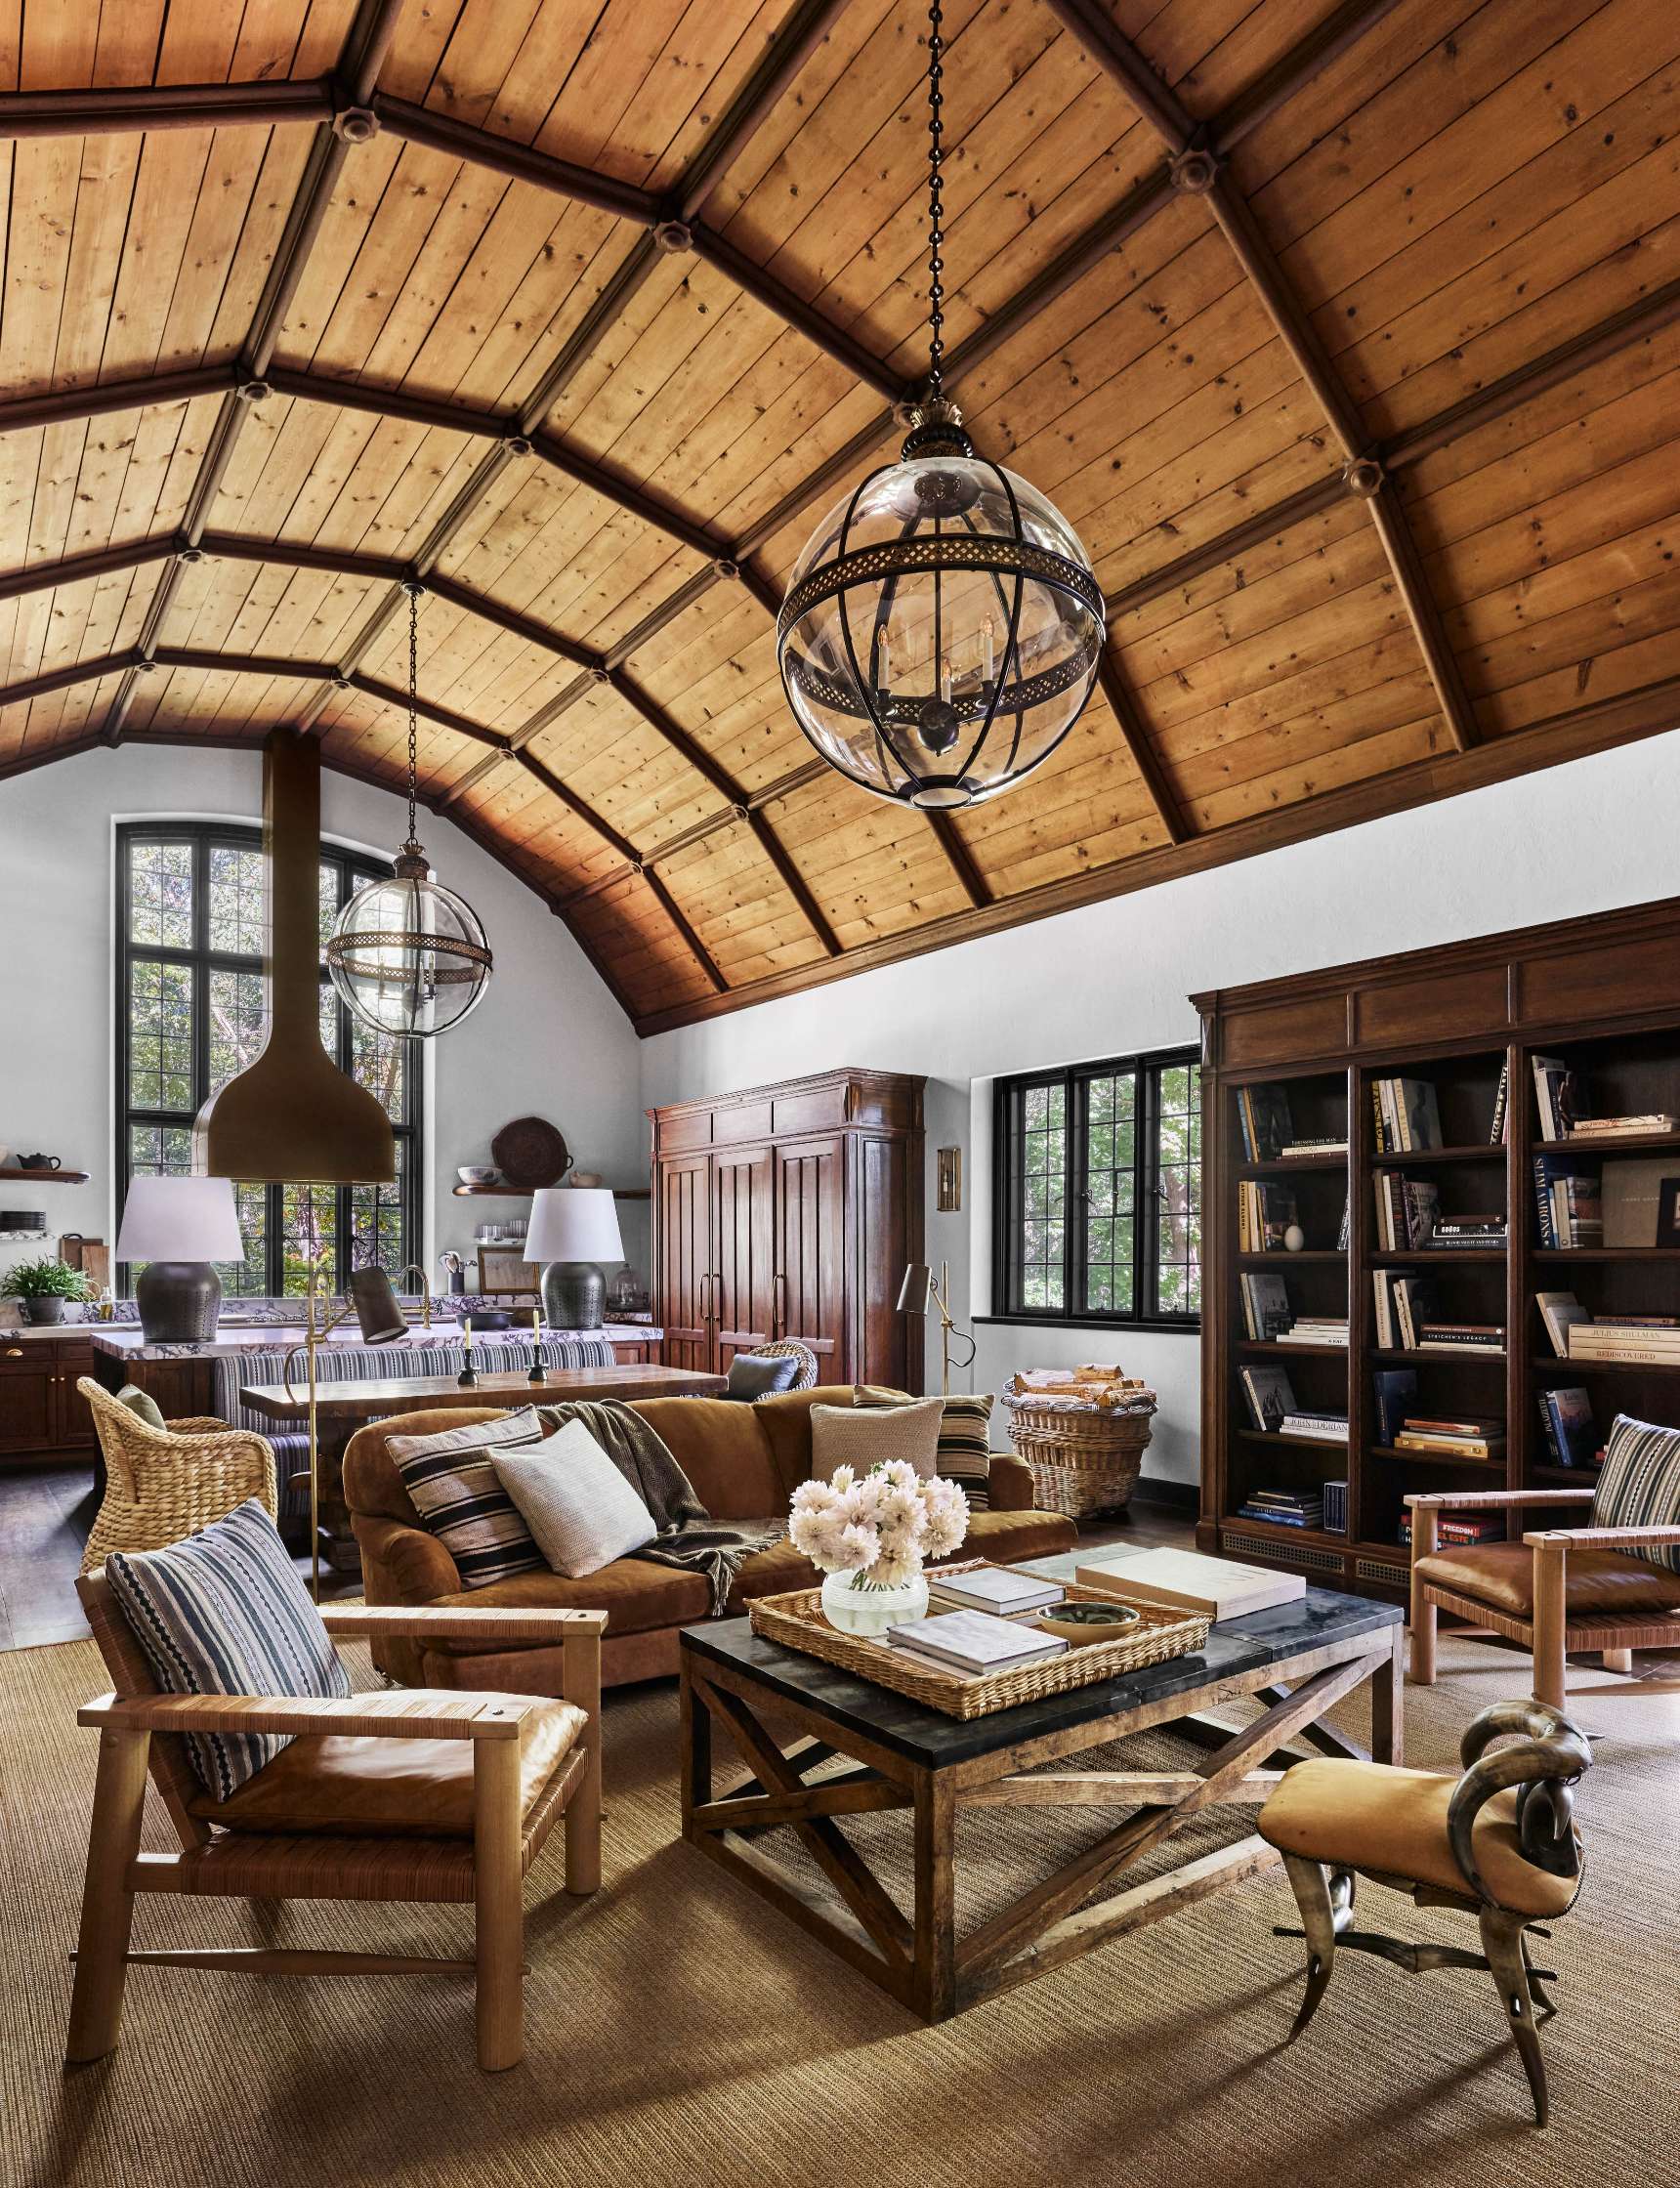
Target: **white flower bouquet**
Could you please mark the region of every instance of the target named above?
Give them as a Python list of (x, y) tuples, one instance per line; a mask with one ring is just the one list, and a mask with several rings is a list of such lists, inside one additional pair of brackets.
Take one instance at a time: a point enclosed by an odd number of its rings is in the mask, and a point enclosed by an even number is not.
[(968, 1531), (969, 1509), (966, 1496), (956, 1483), (941, 1477), (921, 1478), (906, 1460), (882, 1461), (860, 1478), (850, 1466), (838, 1466), (830, 1480), (808, 1480), (793, 1494), (789, 1533), (794, 1545), (816, 1566), (829, 1576), (850, 1575), (849, 1586), (859, 1591), (900, 1589), (918, 1579), (924, 1560), (948, 1555), (961, 1545)]

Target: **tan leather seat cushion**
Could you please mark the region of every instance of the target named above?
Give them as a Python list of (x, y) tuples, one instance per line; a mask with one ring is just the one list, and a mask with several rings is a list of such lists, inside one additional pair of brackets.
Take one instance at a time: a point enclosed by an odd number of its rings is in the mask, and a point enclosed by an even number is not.
[[(567, 1608), (607, 1611), (609, 1637), (695, 1621), (707, 1616), (710, 1590), (703, 1576), (636, 1557), (619, 1558), (586, 1578), (571, 1579), (546, 1570), (518, 1575), (482, 1588), (437, 1599), (438, 1607), (487, 1608)], [(460, 1658), (492, 1653), (507, 1646), (497, 1638), (445, 1639), (425, 1634), (421, 1640), (427, 1652)]]
[[(1632, 1618), (1680, 1609), (1680, 1575), (1612, 1549), (1571, 1548), (1566, 1557), (1566, 1616), (1573, 1619), (1598, 1615)], [(1418, 1560), (1416, 1570), (1428, 1583), (1478, 1601), (1506, 1616), (1527, 1621), (1533, 1619), (1533, 1552), (1525, 1543), (1506, 1541), (1473, 1546), (1446, 1547)]]
[[(190, 1803), (193, 1814), (222, 1827), (250, 1832), (471, 1838), (474, 1813), (474, 1741), (306, 1735), (296, 1738), (230, 1797), (217, 1803), (204, 1794)], [(566, 1702), (546, 1701), (524, 1719), (520, 1735), (522, 1816), (527, 1814), (585, 1727), (584, 1713)], [(418, 1690), (410, 1699), (460, 1700), (461, 1690)]]
[[(968, 1538), (950, 1562), (959, 1562), (980, 1556), (1001, 1563), (1056, 1554), (1072, 1546), (1077, 1536), (1073, 1522), (1057, 1514), (983, 1511), (971, 1515)], [(786, 1538), (743, 1560), (728, 1601), (728, 1610), (737, 1612), (759, 1597), (820, 1585), (822, 1576)]]
[[(1256, 1829), (1279, 1850), (1319, 1862), (1373, 1871), (1456, 1892), (1472, 1891), (1452, 1856), (1446, 1820), (1456, 1778), (1365, 1762), (1324, 1758), (1294, 1764), (1261, 1809)], [(1530, 1864), (1522, 1855), (1515, 1825), (1516, 1791), (1497, 1792), (1474, 1820), (1473, 1844), (1482, 1878), (1501, 1907), (1539, 1917), (1563, 1913), (1574, 1901), (1580, 1878), (1556, 1876)]]

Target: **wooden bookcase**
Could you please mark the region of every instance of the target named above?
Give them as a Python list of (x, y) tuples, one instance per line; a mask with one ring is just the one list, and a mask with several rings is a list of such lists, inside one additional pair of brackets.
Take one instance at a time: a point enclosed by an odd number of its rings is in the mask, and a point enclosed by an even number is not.
[[(1680, 899), (1194, 997), (1203, 1022), (1204, 1225), (1202, 1549), (1303, 1572), (1320, 1584), (1393, 1597), (1405, 1589), (1407, 1553), (1397, 1538), (1405, 1494), (1425, 1489), (1544, 1488), (1592, 1478), (1550, 1463), (1537, 1406), (1546, 1386), (1578, 1385), (1591, 1391), (1600, 1447), (1617, 1412), (1680, 1424), (1680, 1368), (1557, 1359), (1534, 1299), (1539, 1290), (1573, 1290), (1590, 1314), (1680, 1312), (1680, 1251), (1649, 1248), (1539, 1249), (1533, 1157), (1566, 1150), (1596, 1163), (1669, 1155), (1680, 1178), (1680, 1134), (1597, 1147), (1540, 1140), (1531, 1058), (1561, 1056), (1583, 1082), (1588, 1115), (1680, 1113)], [(1373, 1173), (1387, 1166), (1438, 1185), (1444, 1214), (1505, 1209), (1506, 1248), (1384, 1254), (1377, 1249)], [(1416, 1371), (1418, 1410), (1504, 1417), (1505, 1455), (1481, 1462), (1394, 1452), (1376, 1440), (1372, 1373), (1390, 1365)], [(1371, 1271), (1384, 1266), (1430, 1273), (1447, 1319), (1506, 1325), (1503, 1355), (1378, 1350)], [(1301, 1408), (1349, 1413), (1349, 1447), (1295, 1442), (1254, 1431), (1238, 1378), (1243, 1363), (1285, 1363)], [(1253, 1268), (1283, 1275), (1296, 1313), (1349, 1314), (1348, 1353), (1247, 1339), (1238, 1280)], [(1245, 1160), (1236, 1097), (1245, 1083), (1285, 1087), (1296, 1137), (1329, 1136), (1351, 1119), (1347, 1156), (1258, 1163)], [(1371, 1083), (1390, 1074), (1431, 1080), (1437, 1089), (1444, 1147), (1403, 1157), (1375, 1153)], [(1297, 1198), (1305, 1250), (1258, 1255), (1238, 1252), (1238, 1182), (1250, 1176), (1286, 1180)], [(1267, 1526), (1239, 1516), (1256, 1488), (1299, 1489), (1347, 1475), (1349, 1527), (1345, 1535)], [(1489, 1144), (1501, 1067), (1510, 1074), (1507, 1144)], [(1347, 1251), (1335, 1248), (1345, 1194), (1351, 1217)], [(1526, 1515), (1512, 1509), (1506, 1530), (1520, 1536)]]

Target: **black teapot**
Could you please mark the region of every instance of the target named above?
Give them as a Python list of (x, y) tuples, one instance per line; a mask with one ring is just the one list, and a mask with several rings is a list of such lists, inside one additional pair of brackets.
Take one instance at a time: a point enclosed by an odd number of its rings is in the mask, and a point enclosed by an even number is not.
[(18, 1167), (32, 1170), (56, 1170), (62, 1167), (62, 1158), (37, 1152), (31, 1155), (18, 1155), (15, 1158)]

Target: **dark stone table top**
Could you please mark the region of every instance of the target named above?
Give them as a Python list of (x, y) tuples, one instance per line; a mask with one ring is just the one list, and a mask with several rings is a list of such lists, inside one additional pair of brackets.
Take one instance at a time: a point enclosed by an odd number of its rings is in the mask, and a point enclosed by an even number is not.
[[(1328, 1644), (1386, 1632), (1404, 1621), (1403, 1609), (1389, 1603), (1309, 1586), (1303, 1599), (1214, 1625), (1202, 1651), (968, 1721), (951, 1718), (818, 1659), (756, 1636), (745, 1617), (686, 1627), (682, 1635), (684, 1650), (748, 1676), (766, 1691), (803, 1704), (920, 1765), (945, 1767), (1073, 1725), (1112, 1718), (1182, 1694), (1189, 1713), (1198, 1691), (1224, 1678), (1276, 1665)], [(1022, 1569), (1071, 1581), (1082, 1552), (1032, 1561)]]

